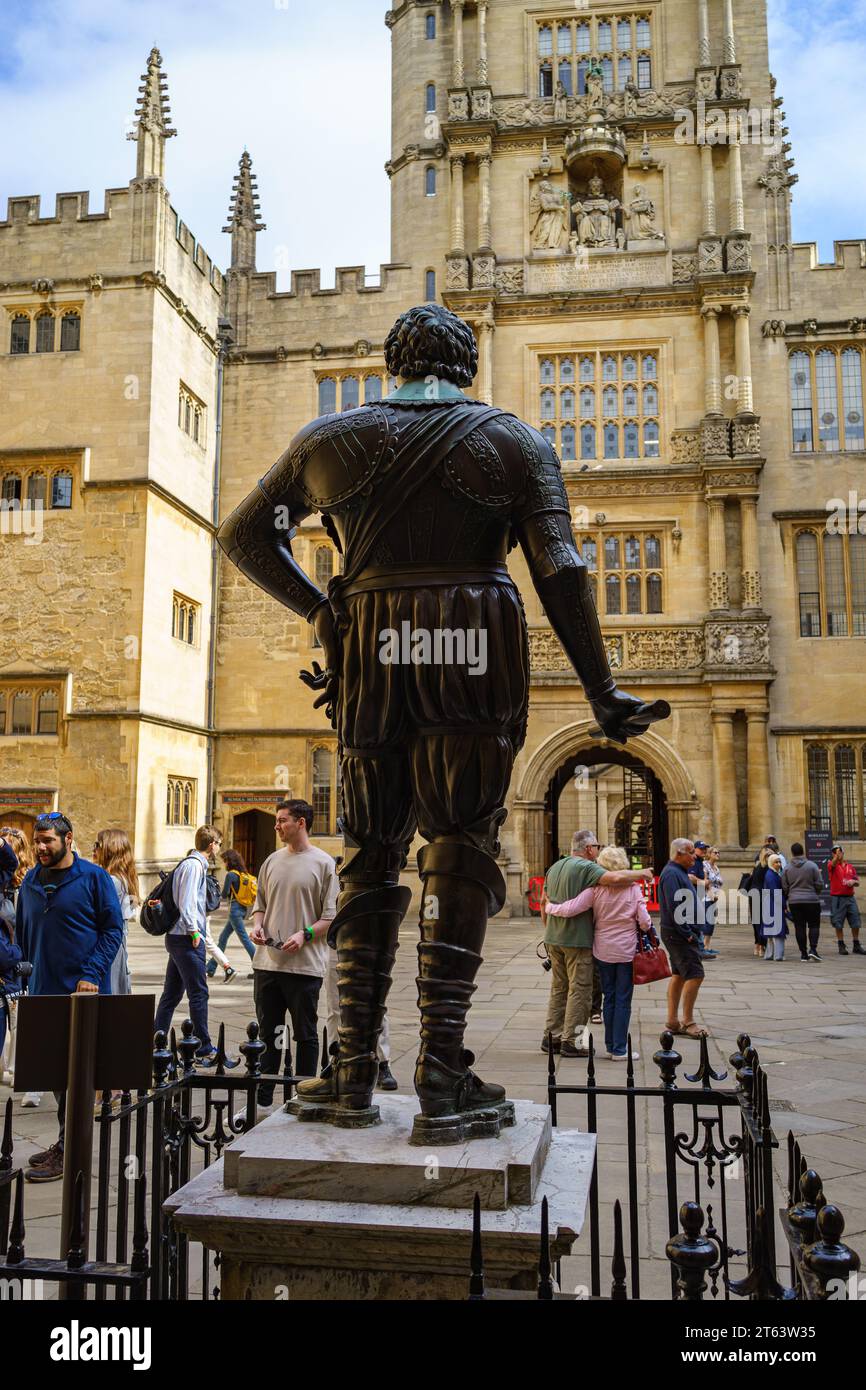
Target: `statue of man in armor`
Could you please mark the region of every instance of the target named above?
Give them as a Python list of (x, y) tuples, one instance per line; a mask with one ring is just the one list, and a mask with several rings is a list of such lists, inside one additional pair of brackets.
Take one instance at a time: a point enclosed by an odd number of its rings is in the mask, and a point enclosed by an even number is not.
[[(454, 1142), (514, 1121), (503, 1087), (477, 1077), (463, 1038), (488, 922), (505, 902), (505, 883), (496, 858), (513, 764), (526, 736), (529, 686), (528, 637), (521, 599), (506, 566), (508, 549), (519, 543), (549, 620), (579, 676), (601, 732), (621, 744), (671, 712), (664, 700), (648, 704), (619, 690), (611, 675), (586, 571), (572, 536), (569, 507), (557, 457), (542, 435), (509, 413), (464, 396), (478, 369), (477, 346), (469, 325), (434, 303), (401, 314), (384, 344), (387, 370), (403, 384), (385, 400), (317, 419), (302, 430), (254, 491), (220, 527), (219, 544), (241, 571), (315, 628), (325, 664), (303, 674), (339, 732), (345, 849), (338, 909), (328, 939), (337, 952), (340, 1005), (339, 1042), (322, 1077), (299, 1082), (295, 1114), (349, 1126), (376, 1123), (377, 1040), (382, 1026), (400, 926), (412, 894), (399, 880), (416, 830), (426, 842), (417, 859), (423, 887), (417, 978), (421, 1025), (415, 1084), (420, 1104), (412, 1142)], [(317, 513), (344, 557), (344, 570), (322, 594), (292, 556), (293, 527)], [(435, 637), (463, 632), (467, 651), (487, 650), (484, 663), (443, 658)], [(388, 634), (427, 634), (409, 661), (382, 660)]]

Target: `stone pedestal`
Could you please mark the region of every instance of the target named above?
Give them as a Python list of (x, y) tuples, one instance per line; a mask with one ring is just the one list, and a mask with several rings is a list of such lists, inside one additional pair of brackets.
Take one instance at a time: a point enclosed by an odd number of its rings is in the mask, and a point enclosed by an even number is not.
[(555, 1259), (569, 1254), (583, 1224), (595, 1149), (595, 1137), (575, 1131), (552, 1131), (549, 1107), (516, 1101), (516, 1122), (497, 1139), (475, 1140), (426, 1152), (407, 1143), (418, 1104), (414, 1097), (376, 1095), (383, 1123), (359, 1132), (303, 1122), (280, 1111), (231, 1144), (222, 1161), (203, 1172), (165, 1203), (179, 1231), (221, 1254), (221, 1299), (466, 1299), (468, 1291), (473, 1195), (481, 1199), (484, 1264), (488, 1284), (502, 1288), (533, 1289), (537, 1278), (542, 1197), (548, 1197), (551, 1256)]

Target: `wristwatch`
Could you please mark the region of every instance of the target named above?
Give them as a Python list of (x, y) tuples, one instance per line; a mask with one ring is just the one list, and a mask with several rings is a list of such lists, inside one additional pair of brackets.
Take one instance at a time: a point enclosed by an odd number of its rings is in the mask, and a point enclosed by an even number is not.
[(305, 944), (313, 941), (314, 937), (314, 933), (313, 928), (309, 926), (305, 926), (303, 929), (303, 935)]

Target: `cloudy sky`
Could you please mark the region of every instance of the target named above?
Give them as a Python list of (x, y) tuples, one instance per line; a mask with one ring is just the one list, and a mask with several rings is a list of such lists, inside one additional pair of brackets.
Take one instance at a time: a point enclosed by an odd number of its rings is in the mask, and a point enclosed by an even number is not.
[[(155, 43), (162, 51), (178, 137), (168, 142), (167, 181), (175, 206), (209, 253), (223, 266), (228, 261), (228, 238), (222, 235), (233, 175), (244, 145), (252, 154), (268, 230), (259, 237), (259, 268), (279, 268), (281, 285), (287, 282), (287, 268), (322, 266), (326, 285), (336, 264), (366, 264), (372, 271), (389, 256), (388, 182), (382, 167), (389, 154), (390, 36), (384, 24), (385, 0), (27, 0), (0, 0), (0, 210), (10, 195), (42, 194), (44, 212), (53, 213), (55, 192), (90, 189), (92, 210), (101, 210), (103, 188), (127, 184), (135, 169), (135, 145), (125, 141), (148, 51)], [(769, 0), (771, 61), (783, 97), (800, 181), (794, 189), (794, 238), (818, 241), (823, 260), (831, 258), (833, 237), (866, 236), (866, 164), (862, 88), (866, 66), (866, 0)]]

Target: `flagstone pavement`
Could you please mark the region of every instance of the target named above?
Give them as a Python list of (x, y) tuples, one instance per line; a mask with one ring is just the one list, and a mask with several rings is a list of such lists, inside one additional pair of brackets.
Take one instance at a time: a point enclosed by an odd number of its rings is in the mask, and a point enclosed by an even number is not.
[[(789, 1129), (798, 1137), (809, 1164), (819, 1170), (829, 1199), (841, 1207), (846, 1219), (845, 1238), (866, 1258), (866, 957), (839, 957), (828, 925), (822, 927), (822, 962), (802, 963), (790, 939), (786, 961), (774, 964), (753, 957), (751, 928), (735, 925), (716, 931), (719, 959), (709, 962), (699, 998), (698, 1020), (711, 1031), (710, 1060), (717, 1071), (726, 1070), (739, 1032), (748, 1032), (767, 1071), (774, 1126), (781, 1145), (775, 1156), (778, 1208), (787, 1168), (786, 1137)], [(482, 1077), (506, 1084), (509, 1096), (546, 1103), (547, 1062), (540, 1049), (550, 979), (534, 952), (542, 933), (538, 919), (491, 922), (467, 1037)], [(643, 1295), (669, 1296), (669, 1271), (664, 1253), (667, 1230), (664, 1149), (660, 1106), (644, 1099), (637, 1104), (641, 1269)], [(394, 983), (389, 1000), (393, 1069), (403, 1092), (410, 1090), (417, 1040), (415, 926), (402, 929)], [(621, 1100), (599, 1101), (599, 1182), (602, 1242), (602, 1293), (609, 1282), (612, 1203), (626, 1192), (626, 1121)], [(239, 975), (229, 984), (211, 983), (211, 1033), (224, 1021), (229, 1050), (236, 1048), (254, 1014), (246, 957), (236, 941), (228, 949)], [(641, 1055), (635, 1066), (636, 1084), (656, 1087), (660, 1075), (652, 1059), (665, 1019), (665, 984), (636, 989), (632, 1014), (632, 1042)], [(31, 1255), (55, 1255), (61, 1183), (27, 1187), (27, 1250)], [(15, 1165), (56, 1138), (54, 1100), (47, 1094), (38, 1109), (23, 1109), (18, 1095), (14, 1103)], [(165, 957), (163, 945), (134, 931), (130, 951), (135, 992), (160, 992)], [(580, 1255), (563, 1262), (563, 1288), (587, 1282), (586, 1239)], [(559, 1125), (586, 1127), (583, 1098), (560, 1098)], [(584, 1083), (587, 1062), (558, 1058), (558, 1081)], [(600, 1085), (623, 1084), (624, 1066), (605, 1060), (602, 1052), (596, 1073)], [(699, 1043), (679, 1037), (675, 1043), (683, 1058), (681, 1075), (697, 1066)], [(725, 1185), (729, 1211), (735, 1207), (735, 1183)], [(603, 1041), (600, 1028), (594, 1028), (598, 1047)], [(10, 1091), (0, 1087), (0, 1103)]]

